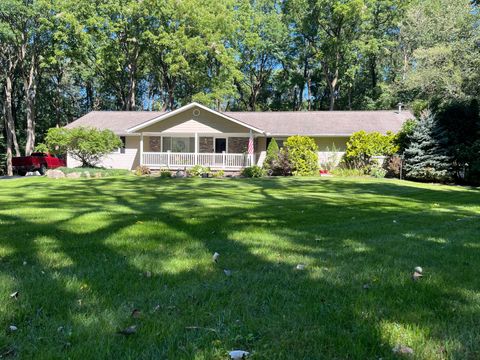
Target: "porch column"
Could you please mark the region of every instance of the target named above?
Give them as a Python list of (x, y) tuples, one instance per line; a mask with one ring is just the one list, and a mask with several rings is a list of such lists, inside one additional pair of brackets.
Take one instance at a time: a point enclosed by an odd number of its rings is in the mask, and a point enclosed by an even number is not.
[(254, 164), (254, 158), (253, 160), (254, 154), (254, 142), (253, 131), (251, 130), (250, 129), (249, 134), (248, 150), (249, 160), (250, 164), (247, 166), (253, 166)]
[(195, 165), (199, 164), (198, 163), (198, 159), (199, 145), (199, 139), (197, 131), (195, 134)]
[(143, 165), (143, 133), (142, 131), (140, 138), (140, 165)]

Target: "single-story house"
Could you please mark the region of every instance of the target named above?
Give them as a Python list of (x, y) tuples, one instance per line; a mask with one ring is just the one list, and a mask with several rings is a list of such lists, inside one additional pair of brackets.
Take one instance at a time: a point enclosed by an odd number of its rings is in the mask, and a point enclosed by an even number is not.
[[(273, 137), (281, 146), (286, 138), (293, 135), (303, 135), (313, 137), (319, 148), (319, 162), (325, 161), (332, 155), (340, 155), (344, 152), (348, 138), (355, 132), (362, 130), (369, 132), (377, 131), (381, 133), (398, 132), (405, 121), (413, 117), (409, 111), (353, 111), (269, 112), (219, 112), (194, 102), (175, 110), (167, 112), (143, 111), (93, 111), (67, 125), (66, 129), (83, 126), (111, 130), (121, 138), (123, 147), (105, 157), (100, 165), (111, 168), (135, 169), (139, 164), (155, 169), (163, 168), (184, 169), (198, 164), (216, 169), (222, 169), (236, 171), (246, 166), (263, 163), (269, 143)], [(67, 165), (74, 168), (80, 164), (68, 156)]]

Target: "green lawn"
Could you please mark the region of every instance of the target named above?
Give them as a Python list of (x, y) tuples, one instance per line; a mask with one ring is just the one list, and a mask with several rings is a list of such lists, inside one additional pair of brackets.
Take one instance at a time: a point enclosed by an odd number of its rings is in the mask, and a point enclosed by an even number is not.
[[(480, 359), (480, 190), (466, 188), (369, 179), (316, 178), (246, 179), (172, 179), (122, 177), (97, 179), (55, 180), (36, 178), (0, 181), (0, 357), (94, 359), (226, 359), (229, 350), (240, 348), (252, 352), (251, 359), (393, 359), (392, 348), (399, 343), (411, 347), (417, 359)], [(419, 264), (424, 270), (424, 278), (415, 283), (410, 279), (413, 268)], [(120, 329), (137, 324), (137, 333), (128, 337), (115, 333)], [(220, 252), (219, 264), (212, 262), (212, 253)], [(131, 316), (133, 308), (142, 311), (139, 319)], [(294, 270), (299, 263), (307, 264), (304, 271)], [(8, 295), (19, 290), (17, 301)], [(19, 327), (16, 332), (9, 331), (10, 324)], [(222, 269), (233, 270), (228, 278)]]

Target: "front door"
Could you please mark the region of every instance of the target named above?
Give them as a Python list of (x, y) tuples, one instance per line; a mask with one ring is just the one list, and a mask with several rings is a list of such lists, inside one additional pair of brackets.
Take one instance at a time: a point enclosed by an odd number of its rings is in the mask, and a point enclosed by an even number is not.
[(221, 153), (225, 151), (226, 151), (226, 138), (216, 138), (215, 141), (215, 153)]

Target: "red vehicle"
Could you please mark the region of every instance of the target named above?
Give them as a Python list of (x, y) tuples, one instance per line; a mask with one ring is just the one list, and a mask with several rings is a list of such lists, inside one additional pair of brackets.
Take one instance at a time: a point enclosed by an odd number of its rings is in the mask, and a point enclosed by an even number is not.
[(29, 156), (19, 157), (14, 157), (12, 160), (13, 170), (21, 176), (25, 176), (27, 172), (35, 171), (39, 171), (40, 175), (44, 175), (47, 169), (52, 169), (60, 167), (66, 166), (65, 160), (47, 153), (35, 152)]

